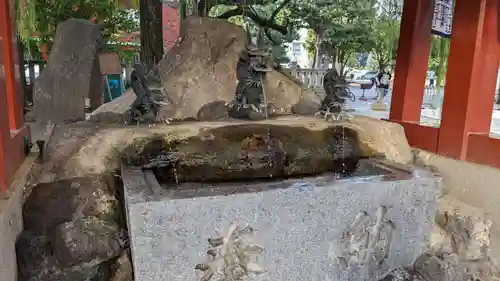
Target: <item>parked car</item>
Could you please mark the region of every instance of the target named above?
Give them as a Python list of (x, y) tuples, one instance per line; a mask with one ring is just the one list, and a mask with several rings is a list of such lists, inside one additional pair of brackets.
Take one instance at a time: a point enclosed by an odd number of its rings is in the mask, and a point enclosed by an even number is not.
[(363, 71), (361, 70), (351, 69), (346, 72), (346, 78), (349, 80), (353, 80), (356, 76), (357, 75)]
[(366, 71), (362, 71), (356, 74), (353, 80), (356, 81), (360, 81), (371, 80), (377, 76), (378, 72), (376, 71), (370, 71), (364, 70)]

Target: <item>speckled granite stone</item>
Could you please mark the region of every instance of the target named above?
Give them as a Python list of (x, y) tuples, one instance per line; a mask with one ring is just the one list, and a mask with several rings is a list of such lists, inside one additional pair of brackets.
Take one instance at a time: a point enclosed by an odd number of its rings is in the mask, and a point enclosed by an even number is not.
[[(249, 225), (256, 229), (255, 242), (266, 249), (258, 261), (260, 265), (267, 269), (266, 273), (256, 276), (251, 275), (249, 280), (270, 281), (351, 281), (378, 280), (394, 268), (412, 265), (414, 261), (426, 248), (429, 233), (437, 208), (436, 200), (441, 190), (441, 178), (423, 172), (405, 173), (400, 171), (384, 175), (343, 180), (334, 180), (328, 177), (321, 177), (262, 184), (240, 184), (212, 186), (203, 184), (182, 186), (176, 191), (161, 190), (157, 184), (149, 186), (150, 190), (141, 193), (132, 185), (125, 184), (125, 194), (135, 276), (136, 281), (197, 281), (201, 273), (194, 269), (195, 265), (206, 261), (207, 239), (220, 237), (231, 222), (244, 226)], [(355, 264), (343, 269), (335, 259), (341, 254), (341, 236), (359, 212), (366, 211), (375, 222), (375, 212), (381, 205), (387, 208), (387, 219), (391, 220), (395, 228), (388, 258), (370, 274), (365, 274)]]

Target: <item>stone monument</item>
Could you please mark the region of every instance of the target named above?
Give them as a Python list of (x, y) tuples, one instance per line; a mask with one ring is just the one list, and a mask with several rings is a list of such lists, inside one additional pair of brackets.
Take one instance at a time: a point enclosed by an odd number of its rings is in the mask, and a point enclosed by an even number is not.
[(202, 184), (186, 183), (164, 188), (160, 186), (152, 172), (129, 168), (122, 171), (125, 188), (125, 204), (131, 238), (132, 256), (136, 280), (150, 281), (179, 280), (296, 280), (375, 281), (381, 279), (394, 268), (410, 266), (426, 250), (428, 237), (437, 209), (437, 198), (440, 193), (441, 180), (434, 175), (414, 168), (404, 172), (373, 160), (368, 160), (361, 165), (362, 173), (351, 179), (337, 180), (328, 175), (299, 179), (278, 180), (273, 182), (247, 183)]
[(81, 19), (69, 19), (59, 24), (56, 33), (48, 63), (36, 81), (34, 87), (34, 109), (36, 120), (40, 122), (52, 121), (54, 123), (61, 123), (85, 120), (85, 100), (93, 92), (100, 91), (102, 96), (103, 87), (102, 83), (91, 83), (95, 81), (102, 81), (97, 59), (98, 45), (98, 40), (101, 36), (99, 27), (90, 21)]

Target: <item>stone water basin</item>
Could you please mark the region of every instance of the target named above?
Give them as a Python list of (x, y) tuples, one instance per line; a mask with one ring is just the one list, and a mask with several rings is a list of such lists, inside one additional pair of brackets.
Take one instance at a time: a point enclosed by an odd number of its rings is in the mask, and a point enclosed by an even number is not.
[[(190, 280), (224, 280), (224, 275), (251, 280), (274, 281), (330, 280), (341, 281), (379, 280), (391, 269), (412, 265), (415, 259), (425, 251), (429, 234), (437, 208), (436, 200), (441, 191), (441, 178), (430, 172), (413, 167), (392, 164), (385, 160), (367, 159), (360, 161), (359, 167), (350, 178), (340, 179), (329, 173), (308, 177), (249, 182), (217, 183), (168, 183), (161, 186), (152, 171), (123, 167), (122, 174), (135, 278), (139, 281)], [(209, 251), (209, 240), (216, 248)], [(237, 262), (244, 259), (251, 263)], [(225, 253), (225, 259), (220, 256)]]

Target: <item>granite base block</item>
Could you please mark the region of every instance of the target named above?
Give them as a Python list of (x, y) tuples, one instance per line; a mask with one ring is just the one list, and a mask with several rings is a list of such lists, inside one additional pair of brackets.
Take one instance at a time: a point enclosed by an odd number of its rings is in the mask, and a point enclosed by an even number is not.
[[(427, 247), (428, 237), (437, 209), (437, 201), (441, 188), (441, 180), (438, 176), (412, 173), (397, 172), (388, 175), (340, 180), (324, 177), (260, 184), (227, 184), (223, 186), (197, 186), (201, 189), (183, 189), (175, 191), (164, 191), (156, 182), (147, 190), (136, 190), (141, 184), (125, 184), (125, 195), (135, 277), (136, 281), (184, 281), (199, 280), (203, 272), (194, 269), (196, 265), (207, 261), (208, 240), (226, 235), (231, 223), (244, 227), (249, 226), (254, 230), (253, 242), (265, 249), (256, 262), (267, 271), (258, 275), (250, 274), (247, 280), (273, 281), (323, 281), (327, 280), (342, 281), (378, 280), (393, 268), (412, 265), (414, 261)], [(216, 274), (209, 280), (218, 280)]]

